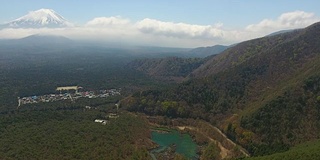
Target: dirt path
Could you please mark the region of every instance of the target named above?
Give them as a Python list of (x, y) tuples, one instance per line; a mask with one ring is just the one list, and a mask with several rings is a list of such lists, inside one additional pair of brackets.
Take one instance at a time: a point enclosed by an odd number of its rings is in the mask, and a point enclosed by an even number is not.
[[(222, 159), (229, 158), (228, 156), (232, 153), (229, 149), (225, 148), (220, 142), (214, 139), (214, 137), (211, 137), (199, 130), (198, 128), (190, 126), (178, 126), (176, 127), (180, 130), (184, 130), (187, 129), (198, 132), (199, 133), (207, 138), (211, 141), (216, 143), (220, 149), (220, 155)], [(213, 128), (213, 129), (223, 136), (227, 141), (235, 147), (237, 146), (234, 142), (227, 138), (218, 128), (214, 127)], [(249, 157), (249, 154), (241, 148), (239, 148), (241, 153), (247, 157)]]
[[(215, 129), (215, 130), (221, 134), (225, 139), (235, 147), (238, 145), (231, 140), (223, 133), (222, 134), (221, 130), (216, 127), (211, 126)], [(245, 155), (247, 157), (251, 156), (242, 148), (239, 148), (241, 153)]]
[(197, 128), (189, 126), (178, 126), (176, 127), (180, 130), (184, 130), (187, 129), (198, 132), (199, 133), (210, 140), (211, 141), (217, 143), (219, 148), (220, 148), (220, 155), (222, 159), (227, 158), (227, 157), (230, 152), (229, 150), (224, 147), (221, 143), (215, 140), (209, 136), (206, 135), (197, 129)]

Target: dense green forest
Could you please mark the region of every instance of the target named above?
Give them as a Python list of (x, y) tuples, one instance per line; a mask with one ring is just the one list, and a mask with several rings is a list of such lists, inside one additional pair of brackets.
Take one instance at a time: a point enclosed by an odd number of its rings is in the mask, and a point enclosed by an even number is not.
[[(320, 89), (320, 76), (313, 76), (306, 80), (303, 86), (292, 91), (285, 92), (283, 96), (278, 97), (259, 109), (254, 113), (248, 117), (246, 116), (241, 119), (241, 126), (261, 135), (259, 138), (265, 143), (258, 147), (251, 144), (247, 145), (249, 150), (256, 155), (264, 155), (269, 153), (267, 152), (275, 152), (287, 149), (289, 145), (300, 143), (306, 140), (319, 138), (320, 134), (320, 95), (319, 97)], [(276, 128), (270, 127), (271, 126), (277, 126)]]
[[(2, 48), (0, 63), (0, 148), (0, 159), (150, 159), (148, 151), (153, 145), (150, 139), (151, 133), (145, 120), (127, 113), (122, 113), (118, 119), (111, 119), (106, 126), (93, 121), (97, 119), (109, 119), (105, 117), (110, 113), (116, 112), (115, 105), (122, 97), (144, 88), (161, 87), (164, 83), (158, 82), (137, 71), (127, 68), (125, 65), (134, 58), (123, 53), (109, 49), (100, 50), (96, 48), (63, 50), (41, 49), (28, 49), (22, 50)], [(80, 98), (74, 103), (69, 100), (46, 103), (40, 103), (24, 105), (17, 108), (18, 104), (17, 97), (39, 95), (55, 93), (56, 86), (76, 85), (81, 86), (86, 90), (96, 91), (101, 89), (122, 88), (122, 96), (90, 99), (86, 98)], [(89, 110), (84, 107), (89, 106), (95, 108)]]
[(106, 126), (99, 123), (94, 122), (95, 119), (105, 119), (106, 114), (100, 110), (85, 110), (81, 108), (70, 107), (69, 104), (67, 108), (50, 108), (30, 110), (26, 110), (8, 114), (2, 114), (0, 118), (0, 155), (1, 159), (149, 159), (148, 147), (152, 146), (150, 139), (151, 133), (145, 120), (127, 113), (122, 113), (118, 119), (111, 119)]
[[(122, 110), (118, 119), (110, 119), (106, 125), (94, 122), (95, 119), (107, 119), (108, 114), (117, 112), (115, 105), (120, 99), (137, 91), (153, 88), (165, 88), (173, 84), (159, 81), (135, 69), (128, 68), (127, 64), (139, 56), (134, 56), (112, 49), (97, 49), (97, 47), (81, 49), (63, 49), (31, 48), (27, 46), (26, 50), (17, 48), (2, 49), (0, 62), (0, 138), (0, 159), (150, 159), (148, 150), (155, 145), (150, 139), (151, 133), (145, 119), (133, 115)], [(17, 108), (18, 104), (17, 97), (39, 95), (55, 93), (56, 86), (76, 85), (81, 86), (86, 90), (96, 91), (102, 89), (121, 88), (121, 96), (115, 96), (107, 98), (80, 98), (74, 102), (67, 100), (45, 103), (26, 104)], [(89, 105), (92, 109), (84, 108)]]

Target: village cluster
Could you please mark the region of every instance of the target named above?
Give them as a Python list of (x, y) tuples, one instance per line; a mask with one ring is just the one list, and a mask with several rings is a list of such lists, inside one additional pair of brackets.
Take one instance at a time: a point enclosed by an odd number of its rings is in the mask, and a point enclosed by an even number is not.
[[(35, 96), (22, 97), (18, 97), (18, 100), (19, 106), (26, 104), (30, 104), (42, 102), (51, 102), (64, 100), (68, 100), (75, 101), (76, 99), (83, 98), (107, 98), (105, 97), (120, 95), (121, 89), (110, 89), (95, 91), (80, 91), (84, 89), (81, 87), (75, 86), (73, 86), (69, 87), (58, 87), (55, 91), (60, 93)], [(74, 90), (73, 92), (69, 92), (70, 90)]]

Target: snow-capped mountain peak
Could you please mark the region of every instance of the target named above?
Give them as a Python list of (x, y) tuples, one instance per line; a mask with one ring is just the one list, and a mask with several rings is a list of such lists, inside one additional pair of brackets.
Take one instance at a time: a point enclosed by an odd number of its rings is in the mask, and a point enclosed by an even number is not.
[(17, 19), (8, 23), (7, 26), (7, 27), (18, 28), (36, 28), (47, 27), (51, 28), (68, 27), (73, 25), (69, 22), (63, 17), (51, 9), (39, 9), (41, 10), (32, 11), (28, 13), (28, 14)]

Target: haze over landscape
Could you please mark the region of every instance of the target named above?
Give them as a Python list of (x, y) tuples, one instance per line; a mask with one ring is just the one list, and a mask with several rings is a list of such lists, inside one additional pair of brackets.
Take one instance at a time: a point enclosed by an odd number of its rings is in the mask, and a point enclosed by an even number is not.
[(189, 1), (155, 1), (151, 0), (131, 1), (101, 1), (76, 0), (60, 1), (50, 0), (46, 1), (34, 0), (26, 1), (13, 0), (6, 2), (2, 2), (0, 8), (0, 159), (24, 160), (29, 159), (93, 159), (120, 160), (124, 159), (145, 160), (292, 160), (315, 160), (320, 158), (320, 12), (320, 1), (311, 0), (303, 1), (224, 1), (211, 0)]
[[(280, 30), (296, 29), (305, 27), (315, 22), (319, 21), (319, 12), (316, 7), (318, 2), (314, 1), (303, 4), (299, 2), (259, 2), (251, 1), (243, 3), (237, 2), (204, 1), (194, 2), (159, 2), (155, 3), (151, 1), (128, 2), (124, 1), (110, 2), (97, 2), (93, 3), (88, 1), (75, 2), (77, 1), (59, 2), (50, 1), (42, 2), (36, 1), (31, 1), (27, 4), (19, 1), (11, 1), (2, 5), (0, 14), (5, 16), (1, 16), (0, 22), (6, 26), (0, 30), (0, 38), (20, 38), (35, 34), (53, 34), (65, 36), (72, 39), (76, 39), (107, 42), (116, 42), (128, 45), (139, 45), (175, 47), (183, 47), (188, 48), (204, 46), (212, 46), (218, 44), (229, 45), (254, 38), (261, 37)], [(50, 15), (54, 15), (55, 20), (62, 24), (56, 25), (50, 25), (49, 21), (34, 25), (25, 26), (12, 23), (27, 21), (41, 21)], [(93, 6), (93, 8), (88, 8), (85, 6)], [(310, 6), (308, 3), (314, 3)]]

